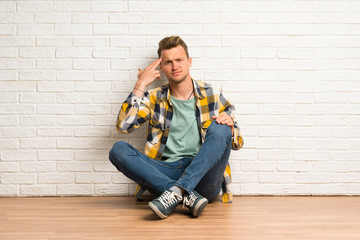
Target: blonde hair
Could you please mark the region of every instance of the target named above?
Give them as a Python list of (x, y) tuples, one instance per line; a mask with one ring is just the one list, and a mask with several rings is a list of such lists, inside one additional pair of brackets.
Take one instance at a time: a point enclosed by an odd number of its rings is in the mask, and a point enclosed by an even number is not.
[(159, 45), (159, 47), (157, 51), (159, 59), (161, 55), (161, 53), (163, 50), (167, 50), (178, 46), (182, 46), (185, 51), (188, 59), (189, 57), (188, 48), (184, 41), (178, 36), (169, 36), (171, 37), (166, 37), (161, 40), (158, 45)]

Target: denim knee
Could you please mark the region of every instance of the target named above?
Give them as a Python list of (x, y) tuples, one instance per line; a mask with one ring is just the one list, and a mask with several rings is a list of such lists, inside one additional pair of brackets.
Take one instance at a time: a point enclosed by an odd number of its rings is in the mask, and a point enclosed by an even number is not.
[(222, 139), (231, 140), (232, 136), (231, 127), (230, 127), (225, 124), (220, 124), (215, 121), (213, 121), (207, 131), (207, 136), (210, 132), (211, 136), (212, 136), (218, 139)]
[(109, 159), (112, 163), (113, 165), (118, 166), (119, 163), (120, 165), (125, 158), (126, 160), (126, 157), (124, 157), (124, 154), (127, 154), (128, 151), (126, 150), (129, 148), (129, 144), (128, 143), (123, 141), (120, 141), (115, 143), (109, 153)]

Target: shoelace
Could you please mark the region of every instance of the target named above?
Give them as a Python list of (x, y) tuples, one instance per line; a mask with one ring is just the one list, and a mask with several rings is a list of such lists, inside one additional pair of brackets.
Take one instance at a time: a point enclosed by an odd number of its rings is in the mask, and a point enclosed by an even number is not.
[(194, 193), (191, 193), (189, 196), (184, 198), (183, 203), (183, 207), (187, 206), (192, 207), (193, 207), (193, 206), (195, 202), (198, 197), (196, 197)]
[(177, 202), (178, 198), (175, 194), (177, 193), (173, 192), (165, 191), (158, 199), (161, 204), (165, 207), (165, 209), (172, 205), (173, 204)]

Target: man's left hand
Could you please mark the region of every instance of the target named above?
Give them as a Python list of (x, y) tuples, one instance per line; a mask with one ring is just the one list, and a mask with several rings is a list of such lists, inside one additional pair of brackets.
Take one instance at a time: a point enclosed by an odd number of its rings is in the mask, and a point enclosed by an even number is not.
[(229, 115), (224, 112), (223, 112), (218, 115), (220, 116), (214, 116), (212, 117), (217, 123), (225, 125), (225, 124), (230, 127), (231, 127), (232, 134), (234, 134), (234, 123), (232, 119)]

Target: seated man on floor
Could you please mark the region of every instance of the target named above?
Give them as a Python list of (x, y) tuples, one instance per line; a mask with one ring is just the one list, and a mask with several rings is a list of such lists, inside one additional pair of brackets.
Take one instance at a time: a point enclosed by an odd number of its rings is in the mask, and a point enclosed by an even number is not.
[[(116, 127), (120, 132), (127, 133), (139, 128), (144, 122), (149, 121), (145, 155), (128, 143), (122, 141), (115, 143), (109, 154), (109, 159), (118, 170), (157, 197), (148, 204), (149, 208), (160, 218), (167, 218), (181, 201), (187, 206), (194, 217), (199, 217), (208, 202), (216, 198), (222, 189), (226, 195), (222, 198), (227, 201), (231, 201), (230, 183), (228, 162), (231, 149), (238, 150), (243, 146), (243, 140), (233, 114), (234, 106), (218, 91), (210, 85), (203, 82), (193, 80), (189, 73), (193, 60), (189, 57), (187, 45), (179, 36), (170, 36), (159, 41), (158, 58), (143, 70), (139, 68), (138, 79), (132, 91), (122, 105), (119, 113)], [(146, 87), (156, 79), (160, 79), (160, 71), (156, 69), (158, 65), (167, 78), (168, 84), (152, 90), (146, 91)]]

